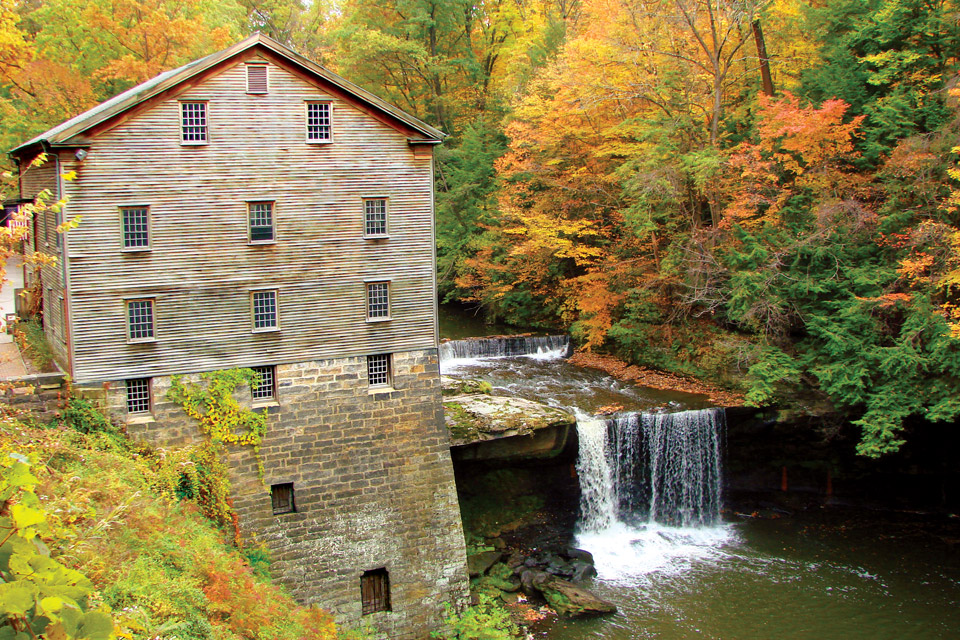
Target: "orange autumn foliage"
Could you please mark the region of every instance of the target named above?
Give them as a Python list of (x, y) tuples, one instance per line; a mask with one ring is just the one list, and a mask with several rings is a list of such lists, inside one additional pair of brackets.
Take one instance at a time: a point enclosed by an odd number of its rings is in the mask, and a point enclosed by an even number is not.
[(853, 143), (864, 116), (855, 117), (848, 123), (842, 122), (849, 105), (840, 100), (827, 100), (819, 107), (801, 106), (799, 98), (786, 91), (783, 97), (776, 100), (761, 93), (758, 97), (758, 122), (759, 144), (743, 143), (735, 149), (727, 164), (729, 170), (724, 185), (730, 199), (720, 226), (727, 229), (736, 224), (747, 228), (778, 222), (780, 212), (785, 203), (803, 189), (813, 190), (826, 200), (844, 198), (847, 194), (861, 186), (862, 179), (849, 170), (849, 162), (857, 156)]
[[(249, 567), (235, 558), (230, 566), (207, 566), (205, 570), (206, 580), (203, 591), (208, 601), (208, 610), (213, 623), (224, 627), (237, 636), (253, 640), (271, 636), (271, 629), (277, 625), (288, 623), (282, 618), (289, 611), (275, 586), (256, 581)], [(315, 607), (299, 609), (295, 623), (302, 625), (305, 636), (315, 640), (335, 640), (337, 636), (336, 628), (332, 618), (329, 614)]]

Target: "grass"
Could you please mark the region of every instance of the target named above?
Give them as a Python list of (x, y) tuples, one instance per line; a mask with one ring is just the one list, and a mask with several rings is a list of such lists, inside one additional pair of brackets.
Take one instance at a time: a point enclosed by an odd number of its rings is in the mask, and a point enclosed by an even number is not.
[(28, 365), (40, 373), (54, 373), (57, 369), (54, 363), (54, 354), (47, 340), (42, 327), (37, 320), (22, 320), (16, 323), (14, 330), (14, 337), (20, 349), (21, 354)]

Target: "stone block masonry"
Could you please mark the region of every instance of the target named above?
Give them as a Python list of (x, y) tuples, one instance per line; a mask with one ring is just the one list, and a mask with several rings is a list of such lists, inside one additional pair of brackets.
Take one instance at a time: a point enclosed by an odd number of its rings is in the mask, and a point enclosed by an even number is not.
[[(277, 365), (277, 400), (262, 407), (270, 415), (261, 450), (265, 473), (262, 483), (258, 477), (256, 461), (250, 448), (232, 447), (229, 453), (234, 502), (245, 538), (252, 544), (265, 543), (272, 553), (274, 574), (301, 603), (316, 603), (332, 612), (340, 623), (354, 627), (368, 622), (386, 638), (419, 640), (440, 626), (443, 602), (461, 602), (468, 594), (465, 548), (447, 435), (443, 422), (437, 350), (392, 353), (392, 386), (377, 388), (368, 386), (365, 356)], [(130, 435), (157, 445), (187, 444), (203, 438), (194, 422), (165, 397), (170, 377), (152, 378), (152, 416), (127, 421)], [(390, 610), (362, 615), (361, 574), (385, 568), (389, 578)], [(124, 380), (102, 385), (85, 385), (85, 395), (100, 396), (114, 418), (126, 420)], [(271, 486), (292, 483), (295, 512), (273, 515)], [(249, 390), (238, 390), (237, 397), (242, 403), (250, 402)]]
[(69, 393), (65, 383), (65, 375), (58, 373), (41, 374), (21, 376), (15, 379), (0, 381), (0, 399), (7, 414), (23, 418), (29, 416), (34, 422), (46, 423), (60, 416)]

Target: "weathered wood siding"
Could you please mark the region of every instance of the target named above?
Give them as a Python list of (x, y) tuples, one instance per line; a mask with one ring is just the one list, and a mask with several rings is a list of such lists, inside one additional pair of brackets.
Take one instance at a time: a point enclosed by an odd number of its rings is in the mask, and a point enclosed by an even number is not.
[[(84, 382), (423, 349), (435, 346), (433, 256), (432, 158), (415, 156), (403, 135), (273, 63), (269, 67), (269, 94), (247, 95), (245, 65), (239, 64), (95, 137), (86, 160), (64, 166), (77, 171), (77, 178), (67, 185), (69, 216), (82, 215), (83, 221), (67, 240), (74, 335), (74, 380)], [(127, 344), (124, 299), (155, 297), (156, 343)], [(150, 252), (122, 252), (119, 206), (150, 206)], [(181, 146), (179, 102), (183, 100), (208, 100), (208, 145)], [(276, 244), (248, 245), (247, 200), (274, 200)], [(250, 289), (277, 288), (280, 331), (252, 333)], [(333, 106), (333, 143), (305, 143), (305, 101), (329, 99)], [(364, 240), (363, 198), (388, 197), (390, 238), (383, 240)], [(365, 279), (390, 280), (391, 321), (366, 322)]]
[[(62, 311), (61, 298), (67, 298), (64, 283), (62, 257), (62, 239), (59, 238), (56, 230), (59, 223), (58, 214), (52, 210), (46, 209), (31, 226), (31, 241), (33, 249), (56, 257), (57, 263), (43, 266), (41, 270), (41, 278), (43, 285), (43, 311), (45, 335), (58, 363), (64, 370), (68, 370), (66, 319)], [(21, 197), (25, 199), (34, 199), (46, 189), (49, 193), (46, 203), (51, 204), (60, 199), (60, 163), (57, 155), (49, 154), (44, 164), (34, 167), (25, 162), (19, 177)]]

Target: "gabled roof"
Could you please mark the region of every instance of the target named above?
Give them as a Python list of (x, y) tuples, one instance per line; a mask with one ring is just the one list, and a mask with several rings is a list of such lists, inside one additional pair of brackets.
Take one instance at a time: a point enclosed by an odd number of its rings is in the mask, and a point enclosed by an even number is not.
[(19, 156), (39, 146), (46, 148), (83, 146), (90, 143), (82, 135), (98, 125), (103, 124), (144, 102), (250, 50), (258, 49), (298, 68), (321, 83), (337, 89), (370, 109), (385, 120), (412, 131), (411, 142), (430, 144), (439, 142), (447, 135), (323, 67), (305, 58), (277, 41), (258, 33), (223, 50), (161, 74), (114, 97), (58, 125), (10, 151), (10, 156)]

